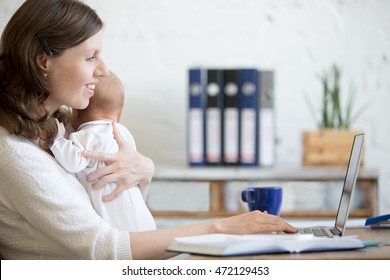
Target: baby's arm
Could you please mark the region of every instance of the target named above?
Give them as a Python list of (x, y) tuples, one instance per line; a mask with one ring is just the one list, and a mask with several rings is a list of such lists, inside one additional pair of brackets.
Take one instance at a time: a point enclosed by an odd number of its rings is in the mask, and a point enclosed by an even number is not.
[(82, 131), (78, 132), (70, 133), (69, 140), (63, 137), (65, 130), (62, 123), (58, 123), (58, 130), (59, 132), (53, 144), (50, 148), (54, 156), (59, 163), (69, 172), (76, 173), (84, 169), (89, 165), (90, 159), (84, 157), (82, 153), (85, 149), (85, 144), (88, 139), (88, 135)]

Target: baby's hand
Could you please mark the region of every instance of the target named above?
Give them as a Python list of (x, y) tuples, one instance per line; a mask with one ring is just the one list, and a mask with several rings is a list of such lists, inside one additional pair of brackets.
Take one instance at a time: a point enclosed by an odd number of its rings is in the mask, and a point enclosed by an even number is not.
[(59, 122), (57, 118), (56, 120), (55, 118), (58, 130), (56, 138), (58, 138), (64, 136), (64, 135), (66, 131), (64, 125), (64, 124)]

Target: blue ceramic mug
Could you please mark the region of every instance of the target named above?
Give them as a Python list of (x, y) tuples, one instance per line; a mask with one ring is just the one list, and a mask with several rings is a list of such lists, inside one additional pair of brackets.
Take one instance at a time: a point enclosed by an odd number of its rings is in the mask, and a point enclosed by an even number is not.
[(281, 210), (282, 202), (282, 187), (255, 187), (253, 188), (248, 188), (242, 191), (241, 196), (242, 201), (248, 204), (249, 211), (259, 210), (262, 212), (266, 211), (270, 214), (275, 215), (279, 215)]

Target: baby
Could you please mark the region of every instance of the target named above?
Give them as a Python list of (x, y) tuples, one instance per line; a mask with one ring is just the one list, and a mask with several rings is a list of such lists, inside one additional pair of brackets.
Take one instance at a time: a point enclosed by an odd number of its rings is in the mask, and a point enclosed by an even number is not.
[(115, 188), (116, 184), (108, 184), (101, 189), (97, 190), (92, 190), (92, 183), (87, 181), (86, 177), (90, 173), (101, 167), (105, 166), (106, 163), (83, 157), (83, 150), (93, 150), (110, 153), (114, 153), (118, 151), (118, 145), (113, 135), (113, 130), (112, 123), (114, 122), (121, 135), (135, 148), (135, 142), (131, 134), (124, 126), (119, 123), (122, 114), (124, 101), (124, 88), (118, 77), (111, 72), (109, 76), (101, 78), (96, 86), (94, 93), (87, 108), (83, 110), (73, 110), (73, 127), (78, 129), (69, 135), (69, 140), (64, 137), (64, 128), (50, 148), (57, 161), (68, 171), (76, 174), (78, 179), (87, 191), (93, 206), (99, 215), (107, 222), (113, 226), (121, 230), (134, 231), (143, 231), (156, 229), (155, 222), (143, 198), (141, 191), (138, 186), (133, 186), (111, 201), (107, 202), (102, 202), (102, 196), (110, 194)]

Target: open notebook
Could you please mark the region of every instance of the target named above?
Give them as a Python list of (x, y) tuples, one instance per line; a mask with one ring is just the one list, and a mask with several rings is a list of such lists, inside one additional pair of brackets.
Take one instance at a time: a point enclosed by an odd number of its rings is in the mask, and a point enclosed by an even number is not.
[(319, 251), (349, 250), (365, 248), (363, 242), (355, 237), (325, 238), (318, 237), (311, 235), (304, 235), (288, 234), (284, 235), (270, 234), (257, 234), (243, 235), (221, 234), (210, 234), (208, 235), (202, 235), (177, 238), (168, 246), (167, 251), (217, 256), (251, 255), (256, 254), (283, 253), (295, 253)]

